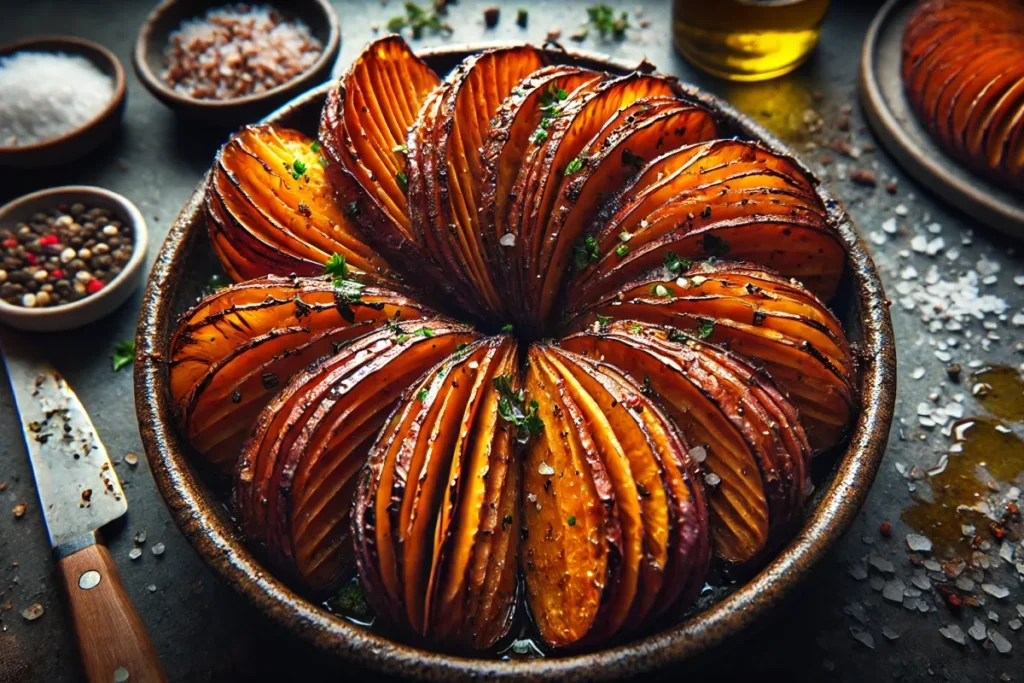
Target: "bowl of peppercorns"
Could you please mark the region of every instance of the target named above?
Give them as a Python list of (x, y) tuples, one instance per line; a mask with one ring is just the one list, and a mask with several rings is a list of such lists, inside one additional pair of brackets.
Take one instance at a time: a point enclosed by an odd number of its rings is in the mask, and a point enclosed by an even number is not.
[(147, 246), (147, 230), (144, 218), (132, 202), (117, 193), (91, 186), (66, 186), (43, 190), (20, 197), (0, 208), (0, 322), (22, 330), (47, 331), (72, 329), (92, 322), (112, 312), (137, 289), (141, 281)]

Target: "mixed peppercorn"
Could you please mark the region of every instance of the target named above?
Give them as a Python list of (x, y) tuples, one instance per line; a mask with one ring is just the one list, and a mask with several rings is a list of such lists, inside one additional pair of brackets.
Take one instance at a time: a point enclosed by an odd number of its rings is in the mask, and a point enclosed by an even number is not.
[(50, 211), (37, 213), (25, 222), (18, 222), (11, 228), (0, 228), (0, 299), (10, 304), (31, 308), (52, 306), (74, 302), (98, 292), (120, 273), (131, 258), (134, 248), (134, 235), (131, 227), (105, 209), (88, 207), (81, 203), (62, 205)]

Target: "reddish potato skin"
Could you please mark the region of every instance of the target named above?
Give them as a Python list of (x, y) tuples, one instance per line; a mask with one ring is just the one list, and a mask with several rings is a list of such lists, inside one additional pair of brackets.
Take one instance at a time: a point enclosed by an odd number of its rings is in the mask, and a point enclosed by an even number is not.
[(919, 119), (933, 137), (949, 154), (969, 167), (1011, 190), (1024, 191), (1024, 13), (1016, 0), (930, 0), (916, 5), (904, 29), (902, 75), (908, 97)]

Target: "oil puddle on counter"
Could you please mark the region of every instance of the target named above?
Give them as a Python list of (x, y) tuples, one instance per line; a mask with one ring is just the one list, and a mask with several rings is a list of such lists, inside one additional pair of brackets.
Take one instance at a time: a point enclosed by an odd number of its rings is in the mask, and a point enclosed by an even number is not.
[(975, 387), (983, 383), (983, 388), (971, 391), (989, 416), (964, 418), (953, 424), (951, 432), (955, 440), (948, 452), (915, 488), (913, 505), (902, 512), (902, 519), (907, 525), (930, 539), (939, 558), (955, 555), (968, 559), (980, 546), (1019, 539), (1022, 530), (1018, 505), (1024, 485), (1024, 441), (1017, 434), (1024, 421), (1024, 382), (1016, 368), (998, 366), (981, 371), (974, 376)]

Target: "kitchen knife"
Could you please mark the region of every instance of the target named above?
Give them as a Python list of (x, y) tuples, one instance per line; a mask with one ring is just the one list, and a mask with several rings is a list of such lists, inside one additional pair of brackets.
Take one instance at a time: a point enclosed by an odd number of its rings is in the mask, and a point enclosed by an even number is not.
[(54, 557), (67, 593), (70, 614), (88, 682), (163, 683), (166, 679), (154, 647), (139, 616), (124, 589), (111, 554), (99, 537), (99, 528), (125, 514), (128, 504), (106, 451), (84, 407), (57, 371), (45, 361), (38, 358), (25, 340), (5, 333), (0, 343), (21, 420), (23, 433)]

